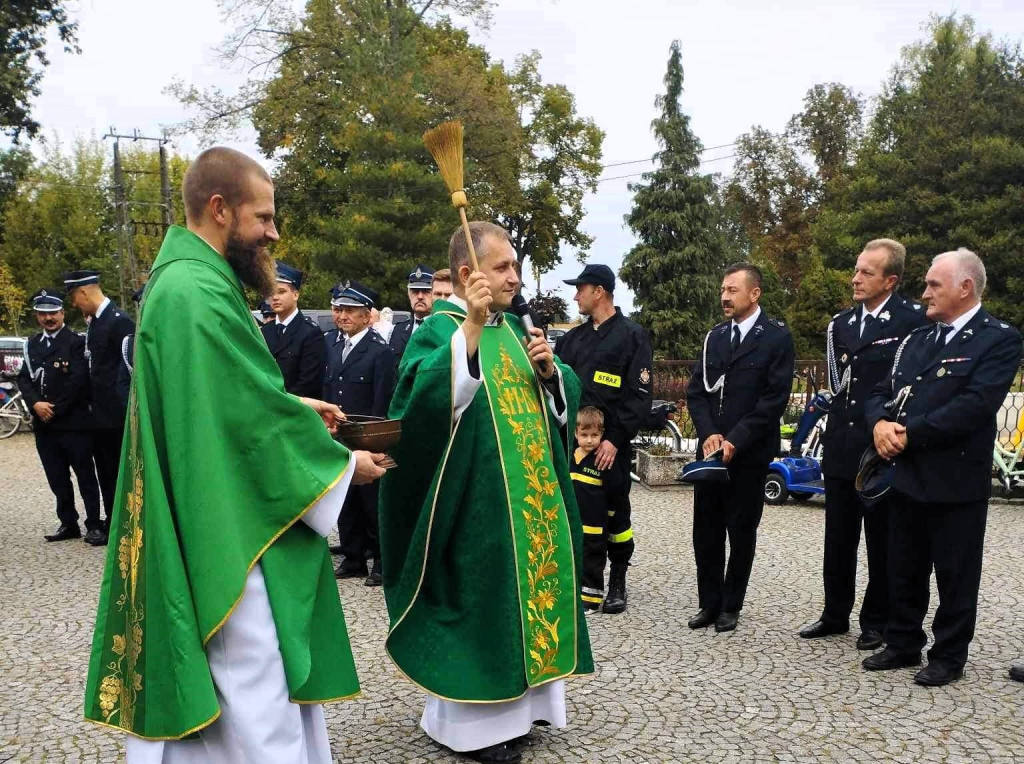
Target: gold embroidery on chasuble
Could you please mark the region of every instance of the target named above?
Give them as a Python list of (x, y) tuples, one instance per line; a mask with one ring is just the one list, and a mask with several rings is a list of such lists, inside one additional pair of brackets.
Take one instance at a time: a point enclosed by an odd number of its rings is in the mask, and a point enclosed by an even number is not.
[(121, 592), (116, 601), (118, 612), (124, 615), (124, 632), (113, 636), (111, 648), (116, 658), (106, 666), (110, 673), (103, 677), (99, 689), (99, 702), (105, 722), (132, 731), (137, 697), (143, 688), (143, 677), (137, 670), (143, 642), (143, 606), (136, 599), (136, 588), (143, 544), (142, 515), (144, 500), (144, 488), (143, 463), (138, 434), (138, 410), (137, 401), (133, 389), (129, 411), (129, 434), (130, 442), (127, 466), (131, 479), (125, 479), (127, 493), (124, 500), (124, 521), (121, 525), (117, 545), (118, 571), (121, 581)]
[[(566, 672), (559, 659), (564, 636), (573, 636), (569, 650), (575, 664), (574, 604), (575, 590), (565, 591), (561, 581), (558, 555), (565, 562), (565, 550), (559, 551), (562, 545), (571, 551), (557, 479), (552, 472), (544, 414), (532, 374), (528, 375), (511, 358), (505, 345), (501, 342), (498, 349), (499, 360), (491, 369), (499, 412), (509, 426), (501, 440), (513, 440), (522, 472), (521, 479), (508, 480), (513, 512), (521, 512), (526, 538), (516, 538), (518, 565), (525, 561), (526, 577), (525, 620), (528, 660), (527, 676), (530, 686)], [(514, 470), (514, 460), (506, 459), (506, 470)], [(568, 570), (560, 572), (572, 575), (571, 555)], [(570, 623), (562, 623), (564, 615)]]

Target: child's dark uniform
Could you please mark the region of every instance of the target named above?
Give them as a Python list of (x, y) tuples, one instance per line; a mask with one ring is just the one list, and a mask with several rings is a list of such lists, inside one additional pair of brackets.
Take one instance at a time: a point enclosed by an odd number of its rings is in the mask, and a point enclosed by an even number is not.
[(612, 471), (601, 471), (595, 466), (596, 450), (578, 460), (578, 449), (571, 460), (570, 472), (581, 517), (584, 535), (583, 556), (583, 568), (581, 580), (581, 597), (586, 609), (598, 609), (604, 598), (604, 572), (608, 543), (607, 530), (609, 517), (607, 493), (612, 477)]

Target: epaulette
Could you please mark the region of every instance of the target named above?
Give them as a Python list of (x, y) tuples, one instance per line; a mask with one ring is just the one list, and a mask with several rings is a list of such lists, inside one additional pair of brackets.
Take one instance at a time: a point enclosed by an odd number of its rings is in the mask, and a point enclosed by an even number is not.
[(983, 319), (983, 323), (992, 328), (997, 328), (1004, 330), (1017, 332), (1017, 329), (1009, 324), (993, 317), (990, 317)]
[(320, 327), (316, 320), (309, 316), (303, 314), (303, 317), (307, 323), (315, 328), (319, 331)]
[(904, 297), (901, 295), (899, 296), (900, 304), (904, 307), (915, 312), (919, 312), (924, 308), (921, 304), (914, 301), (914, 300)]
[(840, 311), (832, 316), (833, 320), (838, 318), (843, 315), (856, 311), (859, 307), (859, 305), (854, 305)]
[(786, 321), (772, 317), (767, 317), (767, 322), (772, 325), (783, 330), (788, 331)]
[(935, 325), (933, 323), (927, 324), (922, 326), (916, 327), (912, 330), (908, 336), (924, 331), (929, 331), (933, 329)]
[(724, 321), (714, 326), (711, 331), (724, 327), (729, 324), (731, 323), (731, 319)]

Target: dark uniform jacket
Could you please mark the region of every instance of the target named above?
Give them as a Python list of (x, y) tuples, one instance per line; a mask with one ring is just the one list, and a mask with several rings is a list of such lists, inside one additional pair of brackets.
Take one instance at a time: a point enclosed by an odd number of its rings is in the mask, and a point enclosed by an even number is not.
[(323, 332), (313, 320), (305, 316), (300, 310), (291, 321), (283, 335), (279, 331), (277, 321), (271, 321), (260, 328), (270, 350), (281, 370), (286, 391), (298, 396), (318, 398), (322, 392), (326, 351)]
[(119, 369), (117, 385), (117, 392), (124, 405), (127, 406), (130, 393), (130, 388), (134, 364), (134, 349), (135, 335), (133, 334), (123, 338), (121, 349), (122, 363)]
[(345, 335), (336, 329), (326, 335), (327, 367), (321, 399), (338, 405), (344, 413), (382, 417), (386, 417), (395, 382), (395, 361), (386, 341), (371, 327), (342, 363)]
[(122, 354), (122, 342), (125, 337), (135, 332), (135, 324), (112, 300), (98, 317), (92, 319), (86, 333), (86, 357), (89, 363), (93, 412), (97, 429), (123, 429), (127, 406), (117, 392), (118, 374), (123, 363)]
[[(701, 453), (703, 441), (713, 434), (720, 434), (737, 448), (729, 466), (766, 466), (780, 451), (780, 420), (790, 399), (795, 353), (791, 334), (783, 321), (768, 317), (763, 310), (743, 339), (735, 354), (731, 351), (731, 320), (715, 326), (707, 336), (706, 369), (702, 358), (698, 360), (687, 390), (687, 407), (698, 434), (697, 454)], [(705, 382), (712, 387), (724, 373), (725, 386), (719, 392), (707, 393)]]
[[(880, 419), (895, 420), (907, 427), (907, 449), (894, 459), (890, 487), (919, 502), (963, 503), (988, 499), (991, 492), (992, 451), (997, 432), (997, 415), (1018, 370), (1022, 354), (1022, 339), (1018, 331), (982, 309), (936, 353), (936, 326), (919, 328), (908, 337), (889, 376), (873, 390), (865, 409), (869, 432)], [(911, 388), (902, 413), (885, 407), (907, 385)]]
[(833, 364), (831, 390), (836, 393), (846, 372), (850, 370), (848, 387), (833, 396), (825, 429), (823, 471), (826, 476), (851, 480), (855, 479), (863, 453), (873, 440), (865, 422), (865, 405), (873, 389), (889, 375), (897, 349), (904, 338), (918, 327), (930, 324), (921, 305), (893, 293), (875, 320), (869, 321), (861, 336), (862, 307), (858, 304), (836, 315), (830, 325), (832, 340), (829, 362)]
[[(560, 337), (554, 353), (577, 374), (583, 386), (579, 407), (594, 406), (604, 414), (604, 439), (609, 441), (622, 453), (650, 415), (652, 398), (653, 360), (651, 346), (646, 330), (624, 316), (617, 307), (614, 314), (595, 329), (591, 318)], [(569, 423), (569, 433), (575, 432), (575, 423)]]
[(410, 340), (416, 318), (413, 314), (409, 321), (395, 325), (393, 330), (387, 343), (391, 350), (394, 356), (394, 362), (397, 369), (405, 350)]
[(18, 378), (18, 386), (30, 410), (39, 401), (51, 403), (54, 408), (54, 418), (48, 423), (44, 423), (33, 413), (35, 427), (41, 430), (56, 431), (86, 430), (92, 427), (92, 418), (89, 408), (89, 373), (85, 355), (85, 338), (65, 326), (54, 336), (48, 348), (42, 332), (34, 336), (27, 342), (27, 357), (21, 368)]

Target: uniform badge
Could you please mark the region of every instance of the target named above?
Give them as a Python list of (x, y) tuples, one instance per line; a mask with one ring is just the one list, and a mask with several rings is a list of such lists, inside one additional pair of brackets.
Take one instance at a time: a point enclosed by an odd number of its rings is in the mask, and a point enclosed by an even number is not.
[(922, 306), (919, 304), (914, 304), (913, 306), (914, 310), (920, 310)]
[(942, 367), (937, 370), (937, 377), (941, 377), (945, 376), (947, 372), (945, 368), (943, 367)]
[(343, 286), (344, 289), (349, 289), (350, 287), (351, 282), (350, 280), (346, 280)]
[(645, 385), (649, 383), (651, 376), (649, 371), (647, 368), (643, 368), (640, 373), (639, 378), (641, 383)]
[(845, 353), (841, 356), (840, 361), (845, 364), (847, 362), (848, 358), (848, 354)]
[(1005, 329), (1009, 328), (1008, 324), (1004, 323), (1002, 323), (1000, 324), (1001, 328)]
[(890, 319), (890, 313), (887, 311), (883, 311), (879, 316), (879, 320), (884, 321), (886, 321)]
[(60, 366), (60, 362), (55, 360), (53, 364), (54, 368), (59, 368)]
[(40, 292), (40, 296), (43, 297), (47, 297), (48, 295), (45, 289)]
[(423, 275), (421, 268), (417, 267), (416, 271), (414, 273), (415, 278), (418, 279), (422, 279)]
[(857, 318), (856, 314), (852, 314), (848, 322), (851, 325), (856, 323), (857, 322)]

